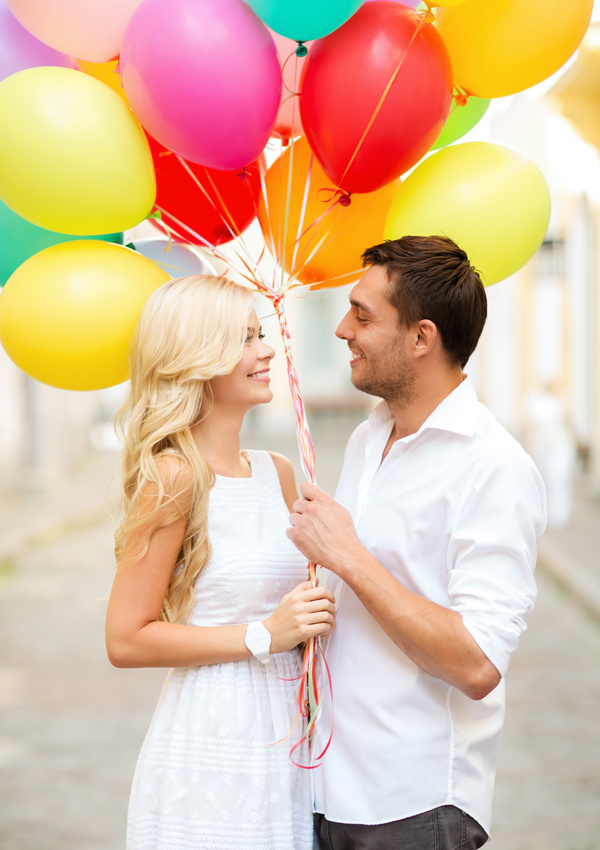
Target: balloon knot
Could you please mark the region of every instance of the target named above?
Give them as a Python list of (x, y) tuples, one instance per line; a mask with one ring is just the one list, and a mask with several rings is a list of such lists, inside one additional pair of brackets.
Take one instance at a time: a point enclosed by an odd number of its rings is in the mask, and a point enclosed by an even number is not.
[(249, 185), (249, 179), (246, 167), (244, 167), (240, 172), (235, 175), (241, 180), (241, 181), (247, 185)]
[(460, 93), (455, 95), (454, 96), (455, 101), (458, 106), (463, 106), (467, 105), (468, 101), (468, 96), (464, 94)]
[(317, 196), (325, 203), (329, 203), (337, 199), (336, 202), (345, 207), (349, 206), (351, 203), (351, 198), (350, 193), (347, 193), (340, 189), (335, 189), (332, 187), (328, 187), (317, 190)]
[(436, 18), (434, 13), (432, 10), (432, 4), (431, 4), (425, 0), (426, 9), (417, 11), (416, 16), (421, 26), (428, 23), (434, 23)]
[(299, 41), (295, 52), (297, 57), (302, 58), (306, 56), (308, 52), (308, 48), (302, 43), (304, 42)]

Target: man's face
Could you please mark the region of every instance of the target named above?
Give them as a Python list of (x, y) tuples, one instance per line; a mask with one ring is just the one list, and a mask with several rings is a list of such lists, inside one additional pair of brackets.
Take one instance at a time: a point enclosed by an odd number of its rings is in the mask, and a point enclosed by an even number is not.
[(346, 340), (351, 352), (351, 380), (355, 387), (364, 392), (383, 398), (390, 404), (406, 404), (413, 398), (415, 379), (414, 362), (409, 353), (409, 331), (400, 324), (397, 309), (388, 301), (389, 282), (385, 268), (381, 266), (370, 266), (350, 293), (350, 308), (335, 332), (338, 337)]

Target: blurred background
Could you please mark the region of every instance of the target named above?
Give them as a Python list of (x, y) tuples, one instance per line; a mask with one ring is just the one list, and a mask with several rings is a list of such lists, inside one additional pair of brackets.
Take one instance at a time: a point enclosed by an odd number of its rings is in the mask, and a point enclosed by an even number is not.
[[(510, 850), (600, 850), (600, 674), (600, 298), (600, 4), (579, 51), (557, 75), (521, 94), (495, 99), (478, 126), (460, 141), (490, 140), (514, 146), (540, 167), (552, 192), (552, 216), (546, 238), (534, 257), (515, 276), (488, 288), (489, 318), (478, 348), (467, 367), (481, 399), (534, 457), (549, 491), (549, 525), (540, 547), (540, 600), (508, 677), (508, 714), (496, 799), (493, 848)], [(40, 384), (20, 371), (0, 348), (0, 800), (0, 849), (5, 850), (115, 850), (124, 846), (124, 819), (134, 762), (163, 680), (163, 671), (116, 671), (104, 657), (103, 617), (113, 569), (112, 540), (115, 525), (114, 476), (119, 451), (111, 424), (127, 385), (91, 392), (71, 392)], [(333, 334), (347, 307), (349, 287), (289, 293), (286, 304), (298, 376), (316, 448), (317, 483), (333, 493), (347, 437), (374, 403), (350, 385), (347, 347)], [(275, 401), (249, 413), (244, 432), (245, 445), (283, 451), (294, 461), (299, 482), (303, 478), (296, 443), (294, 418), (278, 325), (269, 302), (257, 295), (258, 311), (269, 342), (278, 352), (272, 368)], [(157, 235), (146, 222), (123, 235), (125, 244)], [(172, 254), (173, 276), (186, 272), (189, 256)], [(246, 234), (249, 245), (263, 241), (257, 223)], [(226, 266), (204, 256), (205, 268), (220, 271)]]

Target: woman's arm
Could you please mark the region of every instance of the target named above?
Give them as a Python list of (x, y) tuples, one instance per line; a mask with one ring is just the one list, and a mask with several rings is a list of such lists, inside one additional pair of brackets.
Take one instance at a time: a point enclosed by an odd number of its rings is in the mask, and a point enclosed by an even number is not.
[[(172, 500), (155, 512), (156, 496), (150, 487), (142, 494), (138, 515), (143, 521), (129, 534), (112, 587), (106, 618), (106, 645), (110, 662), (118, 667), (186, 667), (237, 660), (249, 657), (250, 653), (245, 644), (246, 624), (217, 627), (202, 627), (162, 622), (159, 618), (162, 606), (184, 537), (190, 505), (190, 487), (185, 485), (185, 470), (174, 476), (163, 474), (167, 497)], [(310, 637), (327, 634), (334, 628), (334, 610), (331, 593), (304, 583), (287, 594), (266, 624), (272, 634), (271, 653), (282, 652), (292, 648)]]

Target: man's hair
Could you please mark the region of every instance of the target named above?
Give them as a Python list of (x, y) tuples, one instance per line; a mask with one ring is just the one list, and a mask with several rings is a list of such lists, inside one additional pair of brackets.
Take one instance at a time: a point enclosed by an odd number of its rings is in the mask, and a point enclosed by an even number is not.
[(384, 266), (390, 284), (389, 299), (398, 312), (400, 324), (409, 327), (423, 318), (436, 324), (445, 351), (451, 363), (464, 367), (476, 346), (486, 321), (487, 313), (487, 298), (480, 276), (472, 266), (466, 253), (452, 239), (442, 236), (406, 236), (393, 240), (387, 240), (364, 251), (362, 255), (363, 265)]

